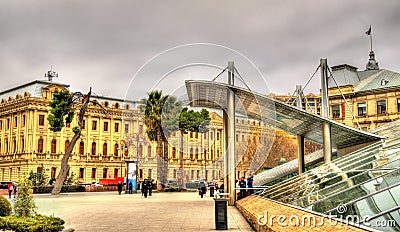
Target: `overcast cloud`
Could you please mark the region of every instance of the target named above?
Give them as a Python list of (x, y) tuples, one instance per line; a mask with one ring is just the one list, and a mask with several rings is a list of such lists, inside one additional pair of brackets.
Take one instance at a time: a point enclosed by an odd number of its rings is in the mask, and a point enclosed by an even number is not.
[[(237, 56), (222, 52), (217, 54), (197, 46), (195, 51), (171, 53), (153, 62), (151, 66), (139, 73), (142, 80), (131, 82), (135, 74), (147, 61), (159, 53), (176, 46), (192, 43), (211, 43), (226, 46), (243, 54), (259, 68), (270, 90), (255, 89), (261, 92), (271, 92), (281, 94), (293, 93), (296, 84), (305, 84), (318, 65), (320, 58), (327, 58), (330, 66), (346, 63), (364, 70), (369, 51), (369, 40), (365, 33), (371, 23), (376, 57), (381, 68), (400, 72), (400, 29), (400, 2), (396, 0), (375, 1), (377, 0), (297, 1), (158, 1), (48, 1), (41, 0), (23, 1), (1, 0), (0, 5), (0, 70), (1, 82), (0, 91), (37, 79), (44, 79), (44, 73), (52, 66), (59, 74), (59, 78), (54, 81), (70, 84), (73, 91), (87, 91), (90, 85), (96, 94), (115, 97), (124, 98), (129, 84), (136, 94), (131, 97), (139, 98), (172, 68), (192, 62), (207, 62), (221, 67), (226, 66), (228, 59), (234, 59), (237, 68), (247, 82), (254, 86), (260, 81)], [(183, 79), (194, 79), (200, 75), (205, 79), (212, 79), (220, 70), (190, 68), (185, 73), (179, 72), (182, 78), (169, 82), (173, 88), (183, 84)], [(305, 91), (317, 93), (319, 89), (319, 74)], [(196, 54), (200, 57), (197, 61)]]

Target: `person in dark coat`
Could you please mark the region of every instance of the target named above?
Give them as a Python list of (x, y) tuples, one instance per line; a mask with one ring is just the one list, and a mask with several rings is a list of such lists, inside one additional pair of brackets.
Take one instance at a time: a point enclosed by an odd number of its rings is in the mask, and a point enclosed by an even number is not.
[(203, 197), (203, 195), (206, 194), (206, 189), (207, 191), (205, 183), (203, 182), (205, 181), (201, 181), (199, 187), (199, 192), (202, 199)]
[(117, 185), (117, 187), (119, 195), (121, 195), (122, 189), (123, 186), (121, 181), (119, 181)]
[(224, 183), (222, 183), (219, 188), (219, 191), (220, 193), (224, 193)]
[(152, 196), (153, 185), (151, 180), (149, 180), (148, 183), (148, 195), (151, 196)]
[(143, 193), (145, 198), (147, 198), (148, 192), (148, 182), (146, 179), (143, 183), (142, 188)]
[(247, 188), (249, 189), (248, 191), (249, 195), (253, 194), (254, 192), (253, 188), (252, 190), (253, 186), (253, 176), (251, 175), (247, 180)]
[(132, 181), (130, 181), (128, 186), (129, 192), (129, 194), (132, 194), (132, 187), (133, 189)]
[(238, 182), (240, 189), (239, 199), (241, 199), (245, 197), (246, 191), (246, 181), (244, 176), (239, 180), (239, 184)]

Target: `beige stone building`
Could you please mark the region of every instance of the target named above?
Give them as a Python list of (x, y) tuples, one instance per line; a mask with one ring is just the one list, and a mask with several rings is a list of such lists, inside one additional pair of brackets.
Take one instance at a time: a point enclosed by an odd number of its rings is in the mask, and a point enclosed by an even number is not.
[[(49, 103), (54, 92), (68, 90), (69, 85), (46, 80), (37, 80), (0, 92), (0, 179), (4, 181), (15, 180), (30, 173), (44, 173), (50, 178), (55, 178), (60, 170), (61, 159), (73, 135), (72, 128), (77, 125), (76, 119), (57, 133), (50, 131), (47, 119), (50, 109)], [(102, 105), (106, 112), (100, 106), (90, 105), (84, 119), (84, 126), (81, 137), (75, 145), (70, 162), (70, 175), (74, 175), (75, 179), (81, 183), (91, 183), (103, 178), (114, 178), (126, 175), (126, 165), (125, 160), (139, 160), (139, 179), (150, 177), (157, 178), (157, 163), (155, 151), (155, 143), (148, 140), (145, 134), (145, 127), (142, 119), (143, 115), (137, 108), (138, 102), (108, 97), (94, 96), (91, 98)], [(189, 133), (183, 137), (183, 143), (179, 132), (175, 132), (169, 139), (169, 180), (176, 180), (182, 175), (179, 171), (180, 163), (180, 152), (183, 152), (183, 163), (187, 180), (207, 179), (209, 181), (222, 178), (222, 162), (224, 152), (222, 118), (218, 112), (211, 112), (212, 123), (209, 130), (206, 134), (194, 133)], [(259, 141), (260, 123), (252, 120), (239, 118), (236, 123), (238, 129), (236, 137), (238, 144), (247, 143), (250, 138), (255, 141)], [(242, 160), (239, 165), (238, 175), (249, 175), (249, 163)], [(248, 134), (249, 130), (254, 132)]]
[[(359, 71), (358, 68), (347, 64), (332, 66), (328, 79), (328, 90), (330, 113), (330, 118), (347, 125), (367, 131), (383, 125), (389, 122), (400, 119), (400, 73), (384, 69), (379, 68), (378, 63), (375, 59), (375, 55), (372, 50), (365, 70)], [(303, 109), (320, 115), (321, 109), (321, 95), (308, 94), (302, 97)], [(283, 95), (272, 95), (272, 97), (290, 104), (296, 105), (295, 101), (293, 96)]]

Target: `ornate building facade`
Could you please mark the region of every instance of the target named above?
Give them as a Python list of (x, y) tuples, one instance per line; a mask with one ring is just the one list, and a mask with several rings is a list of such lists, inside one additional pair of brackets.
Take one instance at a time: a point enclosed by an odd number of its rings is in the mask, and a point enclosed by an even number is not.
[[(378, 63), (375, 59), (375, 54), (372, 50), (365, 70), (359, 71), (357, 67), (346, 64), (331, 67), (331, 72), (328, 78), (328, 92), (330, 112), (330, 118), (346, 125), (368, 131), (400, 118), (400, 73), (384, 69), (380, 69)], [(320, 115), (321, 109), (321, 95), (308, 94), (302, 97), (303, 109)], [(296, 105), (293, 97), (286, 95), (272, 95), (274, 98), (290, 104)]]
[[(16, 180), (31, 173), (44, 173), (50, 178), (55, 178), (60, 170), (61, 160), (73, 135), (72, 128), (78, 124), (75, 118), (71, 124), (67, 124), (60, 133), (50, 131), (47, 119), (50, 109), (49, 103), (54, 92), (69, 90), (69, 85), (54, 82), (50, 79), (34, 81), (0, 92), (0, 177), (2, 181)], [(69, 161), (70, 173), (80, 183), (91, 183), (103, 178), (112, 178), (126, 176), (125, 160), (138, 160), (138, 175), (139, 179), (150, 177), (155, 179), (157, 175), (156, 143), (147, 139), (143, 122), (143, 114), (137, 108), (139, 102), (106, 97), (92, 96), (92, 100), (96, 101), (104, 107), (90, 105), (84, 118), (84, 126), (81, 137), (76, 144)], [(168, 179), (176, 180), (182, 176), (179, 170), (181, 164), (180, 153), (183, 152), (183, 163), (187, 181), (205, 179), (209, 181), (222, 178), (224, 148), (222, 122), (222, 118), (218, 112), (212, 112), (210, 116), (212, 121), (209, 131), (203, 134), (190, 132), (181, 139), (180, 132), (174, 132), (169, 139)], [(244, 119), (237, 119), (237, 131), (236, 140), (238, 144), (247, 142), (251, 139), (259, 144), (260, 122)], [(243, 157), (239, 156), (239, 163), (238, 176), (249, 175), (249, 162), (244, 162)]]

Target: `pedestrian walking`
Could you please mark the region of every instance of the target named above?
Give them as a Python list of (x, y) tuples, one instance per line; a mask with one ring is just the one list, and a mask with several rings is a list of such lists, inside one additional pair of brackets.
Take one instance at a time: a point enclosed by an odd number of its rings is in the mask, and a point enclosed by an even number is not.
[(248, 195), (254, 194), (252, 193), (254, 193), (253, 186), (253, 177), (252, 175), (247, 179), (247, 183), (248, 193), (249, 193)]
[(143, 190), (144, 197), (147, 198), (148, 192), (148, 182), (149, 181), (145, 180), (142, 186)]
[(224, 183), (222, 183), (219, 188), (219, 191), (220, 193), (224, 193)]
[(133, 189), (132, 181), (130, 181), (128, 186), (129, 192), (129, 194), (132, 194), (132, 187)]
[(17, 194), (18, 189), (16, 184), (13, 184), (13, 193), (15, 199)]
[(153, 184), (151, 180), (149, 180), (148, 185), (148, 195), (151, 196), (152, 196)]
[(202, 199), (203, 197), (203, 195), (206, 194), (206, 186), (203, 180), (202, 182), (201, 180), (199, 189), (199, 193), (201, 197)]
[(239, 182), (238, 182), (240, 190), (239, 199), (241, 199), (245, 197), (246, 191), (246, 183), (244, 175), (240, 180), (239, 178)]
[(13, 184), (14, 183), (10, 182), (8, 184), (8, 190), (9, 198), (11, 198), (11, 195), (13, 191)]
[(121, 195), (122, 190), (123, 186), (121, 181), (119, 181), (117, 187), (119, 195)]

